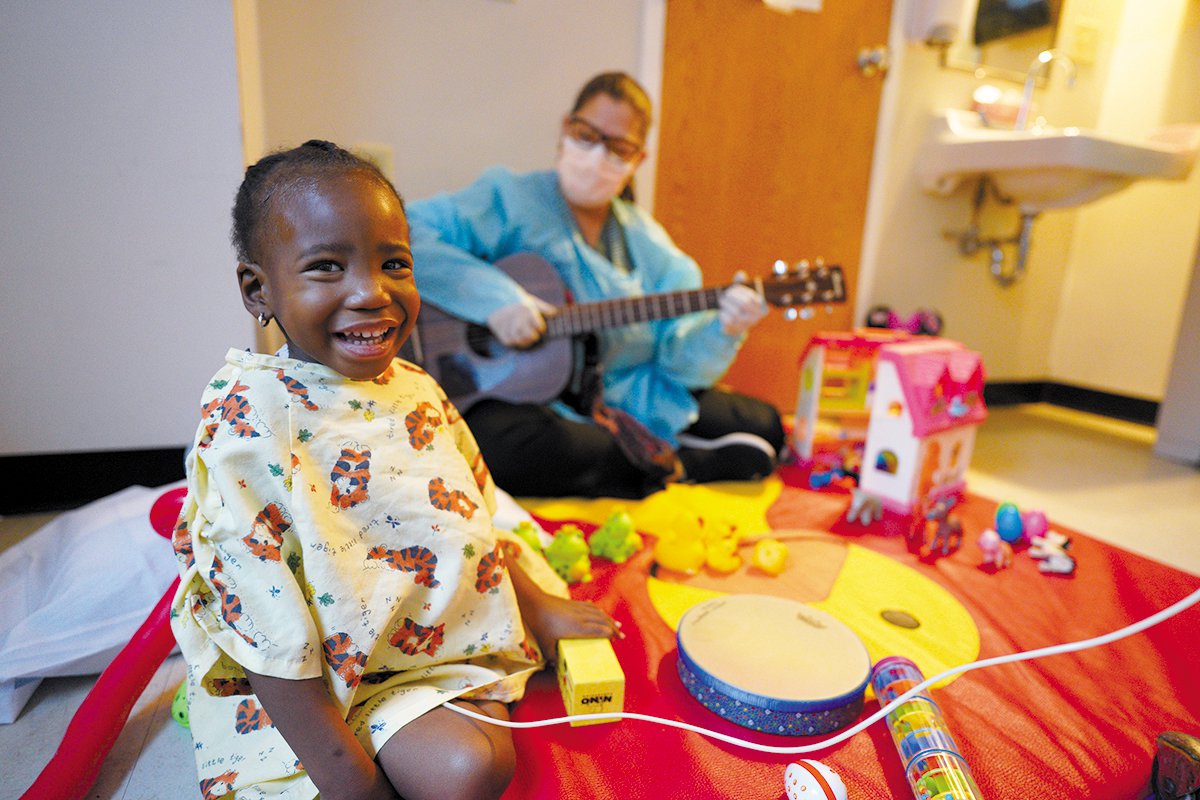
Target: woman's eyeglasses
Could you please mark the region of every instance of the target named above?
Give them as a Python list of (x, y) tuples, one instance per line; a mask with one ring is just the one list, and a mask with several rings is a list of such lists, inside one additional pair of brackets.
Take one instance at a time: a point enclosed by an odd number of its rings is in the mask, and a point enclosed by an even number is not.
[(573, 116), (568, 119), (565, 130), (567, 136), (583, 144), (592, 145), (602, 142), (608, 152), (622, 161), (629, 162), (635, 159), (642, 151), (643, 147), (642, 143), (626, 138), (609, 136), (579, 116)]

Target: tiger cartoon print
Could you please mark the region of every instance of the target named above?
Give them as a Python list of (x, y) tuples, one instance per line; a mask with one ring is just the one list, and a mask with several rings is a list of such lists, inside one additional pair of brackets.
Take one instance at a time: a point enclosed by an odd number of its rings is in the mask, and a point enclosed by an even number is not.
[(254, 694), (248, 679), (244, 678), (214, 678), (208, 682), (208, 691), (212, 694), (219, 697), (228, 697), (233, 696)]
[(475, 584), (476, 591), (482, 594), (498, 586), (502, 581), (505, 571), (505, 563), (504, 552), (501, 545), (497, 544), (493, 549), (482, 557), (477, 566), (477, 578)]
[(479, 506), (461, 490), (457, 489), (452, 490), (447, 487), (444, 480), (439, 476), (430, 480), (428, 486), (431, 505), (438, 509), (452, 512), (470, 520)]
[[(224, 571), (224, 566), (220, 557), (214, 556), (209, 572), (209, 581), (216, 591), (220, 601), (220, 617), (231, 630), (253, 647), (272, 646), (270, 641), (254, 630), (254, 625), (251, 619), (243, 616), (241, 599), (233, 590), (237, 585)], [(202, 613), (208, 610), (206, 604), (212, 595), (198, 597), (194, 602), (193, 611)]]
[(274, 503), (269, 503), (254, 519), (250, 533), (242, 539), (252, 555), (263, 561), (280, 561), (284, 533), (291, 528), (292, 520), (289, 513)]
[(356, 443), (348, 442), (342, 446), (341, 454), (333, 466), (330, 477), (332, 483), (331, 504), (337, 509), (345, 510), (356, 506), (368, 499), (368, 484), (370, 480), (370, 468), (371, 448), (367, 446), (359, 447)]
[(409, 434), (409, 441), (414, 450), (432, 450), (434, 436), (437, 430), (443, 424), (443, 420), (430, 402), (420, 402), (413, 411), (406, 415), (405, 424)]
[(361, 680), (367, 660), (367, 654), (361, 651), (348, 634), (343, 632), (338, 632), (326, 638), (323, 643), (323, 652), (326, 661), (334, 672), (344, 681), (347, 688), (355, 688)]
[(382, 373), (371, 380), (371, 382), (377, 385), (385, 386), (389, 384), (395, 373), (394, 365), (389, 364), (389, 365)]
[(294, 378), (290, 377), (285, 374), (283, 369), (277, 369), (276, 374), (279, 379), (285, 386), (288, 392), (293, 396), (301, 403), (303, 407), (311, 411), (315, 411), (319, 410), (319, 406), (312, 402), (309, 396), (309, 391), (307, 387)]
[(235, 782), (239, 773), (233, 770), (229, 770), (219, 775), (199, 781), (199, 788), (205, 800), (219, 800), (233, 792)]
[(264, 709), (260, 708), (253, 699), (248, 698), (239, 702), (236, 709), (235, 724), (235, 732), (240, 735), (244, 735), (275, 726)]
[(398, 648), (406, 655), (417, 655), (423, 653), (433, 658), (444, 642), (444, 633), (445, 623), (440, 623), (435, 626), (424, 626), (407, 617), (404, 621), (388, 638), (389, 644)]
[(398, 550), (390, 549), (383, 545), (376, 545), (367, 554), (367, 566), (372, 566), (372, 560), (395, 571), (416, 573), (414, 580), (416, 584), (434, 588), (441, 584), (435, 577), (437, 562), (437, 556), (427, 548), (415, 545)]
[(481, 453), (476, 452), (470, 460), (470, 467), (477, 486), (481, 492), (484, 491), (490, 477), (490, 473), (488, 469)]
[(186, 517), (181, 516), (172, 532), (171, 543), (177, 558), (186, 568), (192, 567), (195, 562), (192, 536), (188, 526)]
[(228, 424), (230, 431), (233, 435), (243, 438), (253, 438), (272, 435), (247, 400), (239, 392), (247, 391), (250, 387), (235, 380), (233, 386), (225, 396), (218, 396), (202, 407), (202, 416), (207, 418), (219, 411), (219, 420), (207, 426), (205, 440), (210, 440), (222, 420)]

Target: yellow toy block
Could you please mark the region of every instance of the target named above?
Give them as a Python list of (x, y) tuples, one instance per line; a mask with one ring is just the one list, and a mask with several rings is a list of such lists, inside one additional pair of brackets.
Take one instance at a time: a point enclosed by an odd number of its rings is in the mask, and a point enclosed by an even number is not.
[[(572, 715), (623, 711), (625, 676), (608, 639), (594, 638), (590, 639), (563, 639), (558, 642), (557, 677), (567, 715)], [(598, 719), (569, 723), (574, 726), (616, 721), (615, 719)]]

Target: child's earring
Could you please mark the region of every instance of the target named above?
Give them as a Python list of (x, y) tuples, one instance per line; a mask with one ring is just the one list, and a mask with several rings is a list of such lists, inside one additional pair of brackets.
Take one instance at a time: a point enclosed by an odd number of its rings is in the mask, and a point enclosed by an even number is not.
[(270, 322), (270, 320), (263, 312), (259, 312), (257, 319), (260, 327), (264, 328), (268, 326)]

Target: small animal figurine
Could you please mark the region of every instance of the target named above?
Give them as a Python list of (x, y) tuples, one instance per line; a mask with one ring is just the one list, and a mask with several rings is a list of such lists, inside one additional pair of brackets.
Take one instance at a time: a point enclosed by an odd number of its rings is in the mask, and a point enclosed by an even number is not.
[(950, 510), (957, 502), (957, 498), (950, 496), (944, 496), (936, 500), (929, 506), (924, 515), (927, 525), (931, 523), (935, 526), (934, 535), (923, 555), (932, 557), (935, 553), (945, 556), (957, 550), (961, 545), (963, 537), (963, 532), (961, 523), (957, 518), (950, 515)]
[(643, 538), (634, 530), (633, 520), (624, 509), (617, 509), (608, 518), (588, 539), (588, 544), (592, 554), (621, 564), (644, 546)]
[(991, 565), (997, 570), (1005, 569), (1011, 566), (1013, 555), (1012, 547), (1000, 537), (996, 530), (988, 528), (978, 538), (977, 543), (983, 554), (983, 560), (981, 566)]
[(537, 531), (533, 525), (527, 520), (523, 520), (511, 531), (535, 552), (542, 552), (543, 546)]
[(1029, 554), (1039, 561), (1038, 570), (1044, 573), (1071, 575), (1076, 570), (1076, 560), (1066, 552), (1070, 544), (1069, 538), (1054, 531), (1047, 531), (1045, 536), (1038, 537), (1031, 542)]
[(812, 760), (803, 760), (789, 764), (785, 772), (785, 790), (788, 800), (848, 800), (848, 792), (844, 783), (837, 773), (820, 761)]
[(852, 491), (852, 499), (847, 516), (848, 522), (857, 522), (865, 526), (882, 519), (882, 506), (879, 499), (857, 488)]
[(579, 526), (567, 524), (559, 528), (549, 545), (544, 549), (543, 553), (551, 567), (569, 584), (590, 582), (593, 578), (590, 567), (589, 549)]
[(775, 539), (767, 538), (758, 541), (754, 546), (752, 558), (753, 565), (763, 572), (773, 576), (778, 576), (784, 570), (789, 552), (786, 544)]

